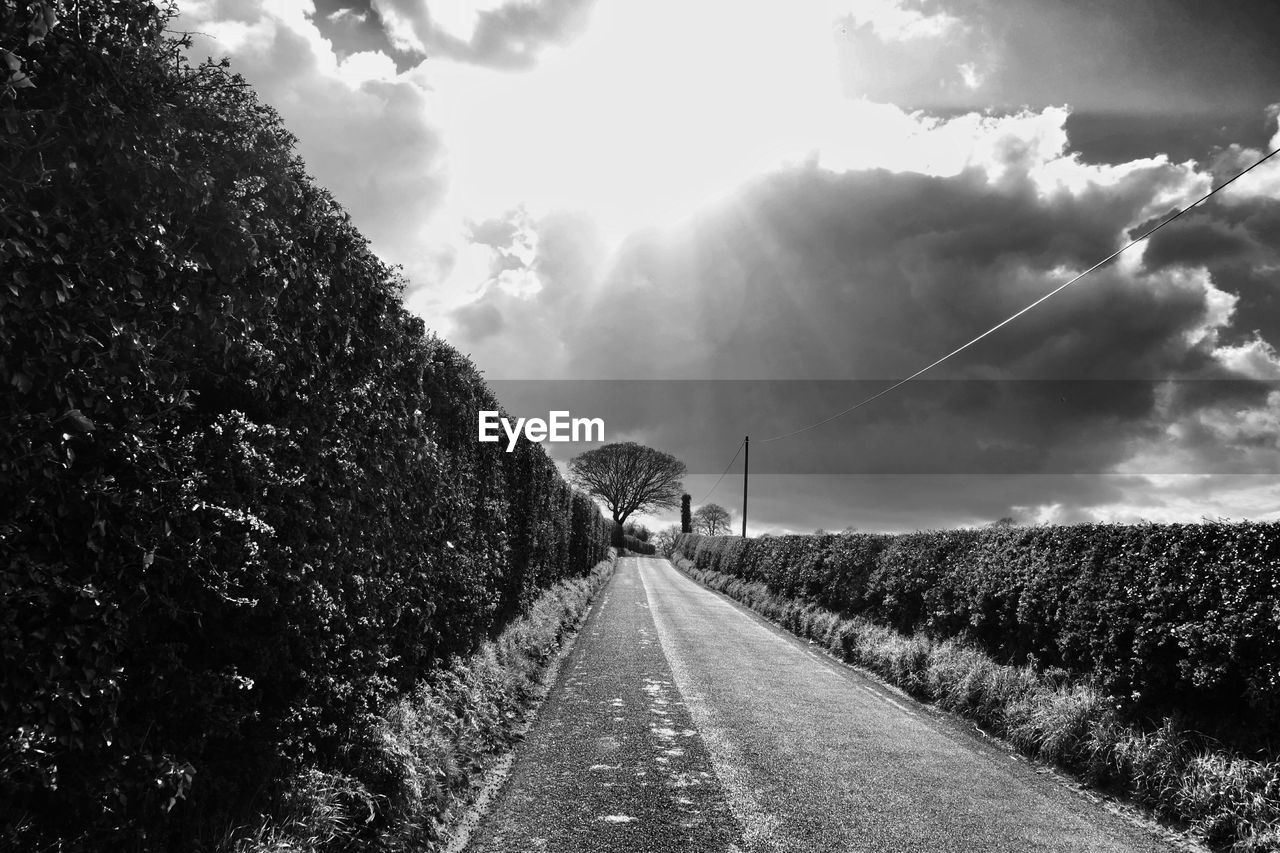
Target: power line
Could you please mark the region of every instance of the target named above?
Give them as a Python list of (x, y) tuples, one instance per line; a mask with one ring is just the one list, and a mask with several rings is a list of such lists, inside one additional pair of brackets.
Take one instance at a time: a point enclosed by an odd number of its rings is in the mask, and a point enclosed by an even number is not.
[(721, 483), (741, 451), (745, 443), (745, 440), (739, 444), (739, 445), (733, 456), (715, 484), (697, 503), (701, 504), (707, 500), (715, 491)]
[(1065, 283), (1057, 287), (976, 337), (907, 377), (871, 396), (835, 414), (802, 428), (765, 439), (759, 439), (760, 443), (767, 443), (791, 437), (811, 430), (842, 417), (880, 398), (916, 378), (978, 342), (1018, 318), (1150, 236), (1262, 164), (1280, 152), (1279, 148), (1274, 150), (1194, 202), (1179, 210), (1171, 216)]

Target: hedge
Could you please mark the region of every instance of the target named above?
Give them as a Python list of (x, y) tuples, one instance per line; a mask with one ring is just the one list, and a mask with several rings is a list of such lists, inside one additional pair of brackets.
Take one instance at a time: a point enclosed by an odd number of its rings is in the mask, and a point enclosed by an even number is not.
[(766, 584), (771, 591), (848, 615), (862, 615), (903, 632), (920, 631), (935, 639), (958, 637), (974, 641), (1001, 661), (1064, 669), (1089, 676), (1136, 717), (1185, 714), (1222, 737), (1274, 745), (1280, 702), (1280, 523), (1243, 522), (1132, 526), (1095, 524), (925, 532), (895, 536), (866, 534), (771, 537), (748, 539), (681, 534), (676, 547), (699, 567)]
[(0, 152), (0, 388), (0, 782), (0, 848), (195, 849), (271, 801), (280, 781), (304, 766), (341, 773), (353, 739), (389, 701), (433, 677), (450, 657), (473, 652), (549, 585), (587, 572), (606, 555), (610, 528), (590, 500), (567, 487), (541, 448), (524, 442), (513, 452), (474, 440), (478, 409), (499, 409), (474, 366), (402, 308), (400, 275), (377, 259), (337, 203), (309, 178), (277, 116), (220, 65), (188, 66), (181, 42), (165, 34), (173, 13), (138, 0), (83, 0), (70, 9), (38, 1), (0, 4), (0, 120), (8, 137)]
[(626, 550), (643, 555), (652, 555), (656, 554), (656, 546), (653, 544), (630, 535), (624, 535), (623, 540), (623, 544)]

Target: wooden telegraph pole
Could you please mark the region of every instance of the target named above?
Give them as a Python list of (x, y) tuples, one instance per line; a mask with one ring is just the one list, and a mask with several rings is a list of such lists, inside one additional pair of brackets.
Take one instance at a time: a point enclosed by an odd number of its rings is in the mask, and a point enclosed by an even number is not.
[(743, 488), (743, 509), (742, 532), (742, 538), (746, 539), (748, 486), (749, 450), (749, 436), (744, 437), (744, 465)]

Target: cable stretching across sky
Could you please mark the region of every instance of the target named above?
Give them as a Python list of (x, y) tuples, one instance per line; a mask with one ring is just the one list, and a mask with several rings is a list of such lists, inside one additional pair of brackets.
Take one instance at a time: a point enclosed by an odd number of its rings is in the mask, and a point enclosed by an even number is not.
[(737, 449), (717, 481), (707, 493), (698, 501), (699, 505), (706, 501), (724, 479), (733, 463), (741, 452), (746, 440), (740, 442)]
[[(1190, 204), (1181, 209), (1090, 267), (975, 337), (929, 364), (890, 386), (836, 413), (813, 423), (795, 430), (767, 438), (759, 439), (757, 443), (767, 443), (792, 437), (832, 422), (882, 397), (929, 371), (1027, 313), (1068, 287), (1109, 262), (1210, 198), (1237, 180), (1280, 153), (1280, 148), (1272, 151)], [(710, 497), (724, 477), (724, 473), (704, 499)], [(735, 460), (742, 447), (741, 443), (734, 455)]]

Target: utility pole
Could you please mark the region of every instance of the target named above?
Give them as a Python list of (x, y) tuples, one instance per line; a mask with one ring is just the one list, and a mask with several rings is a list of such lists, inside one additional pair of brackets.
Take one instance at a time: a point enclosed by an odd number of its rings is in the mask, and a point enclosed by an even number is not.
[(746, 539), (747, 515), (748, 483), (749, 453), (749, 435), (744, 438), (744, 464), (743, 487), (743, 509), (742, 532), (742, 538)]

